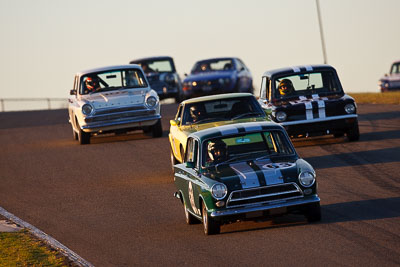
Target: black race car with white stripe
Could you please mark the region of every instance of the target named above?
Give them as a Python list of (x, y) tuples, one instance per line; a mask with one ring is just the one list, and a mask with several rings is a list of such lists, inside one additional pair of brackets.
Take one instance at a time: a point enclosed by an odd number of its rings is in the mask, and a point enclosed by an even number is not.
[(287, 131), (290, 137), (294, 138), (332, 134), (336, 137), (346, 135), (350, 141), (355, 141), (359, 139), (359, 133), (357, 107), (354, 99), (344, 92), (336, 71), (331, 65), (308, 65), (306, 66), (298, 66), (267, 71), (263, 74), (259, 100), (263, 107), (271, 112), (271, 116), (274, 121), (280, 123)]
[(191, 224), (202, 220), (205, 234), (216, 234), (220, 232), (220, 226), (225, 223), (234, 222), (238, 220), (251, 220), (290, 213), (299, 213), (304, 214), (309, 222), (321, 220), (320, 199), (317, 194), (316, 174), (312, 166), (298, 156), (285, 130), (278, 124), (271, 122), (247, 122), (214, 127), (192, 133), (188, 137), (184, 163), (174, 165), (174, 179), (177, 190), (175, 196), (180, 199), (185, 211), (186, 223)]

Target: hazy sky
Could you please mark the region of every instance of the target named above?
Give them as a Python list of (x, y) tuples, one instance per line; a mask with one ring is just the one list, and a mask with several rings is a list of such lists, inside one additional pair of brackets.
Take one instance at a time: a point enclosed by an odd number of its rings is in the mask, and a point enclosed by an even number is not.
[[(0, 0), (0, 76), (2, 83), (0, 89), (0, 98), (21, 97), (67, 97), (72, 86), (74, 74), (81, 70), (109, 65), (124, 64), (135, 58), (151, 56), (168, 55), (174, 57), (178, 72), (182, 75), (189, 72), (195, 61), (211, 57), (234, 56), (241, 58), (253, 73), (255, 90), (259, 89), (262, 74), (267, 70), (294, 65), (323, 63), (323, 59), (315, 0), (203, 0), (199, 1), (181, 0), (115, 0), (111, 1), (93, 0), (68, 1), (48, 0)], [(336, 68), (346, 92), (378, 92), (377, 80), (390, 69), (392, 61), (400, 59), (400, 27), (399, 20), (400, 0), (320, 0), (328, 63)]]

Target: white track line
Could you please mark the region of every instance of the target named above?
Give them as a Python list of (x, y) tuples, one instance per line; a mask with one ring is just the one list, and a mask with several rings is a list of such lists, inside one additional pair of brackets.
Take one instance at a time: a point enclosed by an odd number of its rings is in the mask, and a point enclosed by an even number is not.
[(89, 267), (93, 267), (95, 266), (82, 258), (77, 254), (65, 246), (55, 239), (28, 223), (24, 221), (0, 207), (0, 214), (8, 219), (21, 226), (28, 229), (31, 233), (43, 241), (50, 246), (55, 249), (79, 266)]

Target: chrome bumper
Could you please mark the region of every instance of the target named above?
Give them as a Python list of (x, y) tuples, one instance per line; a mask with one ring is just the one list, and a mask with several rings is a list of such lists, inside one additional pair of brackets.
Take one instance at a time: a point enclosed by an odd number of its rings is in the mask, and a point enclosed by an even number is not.
[(219, 211), (215, 211), (211, 212), (210, 217), (216, 217), (231, 216), (243, 214), (260, 211), (265, 211), (277, 208), (289, 207), (320, 202), (318, 195), (314, 195), (309, 197), (297, 199), (277, 201), (276, 202), (261, 204), (255, 204), (250, 206), (239, 208), (232, 208)]
[(147, 122), (154, 121), (153, 125), (154, 124), (158, 121), (157, 120), (161, 119), (161, 115), (155, 115), (151, 116), (140, 117), (130, 118), (125, 118), (117, 119), (110, 121), (105, 121), (87, 124), (80, 127), (86, 132), (95, 131), (101, 130), (105, 128), (108, 129), (112, 129), (115, 125), (116, 129), (118, 128), (122, 128), (119, 126), (123, 126), (125, 125), (128, 127), (140, 126), (138, 125), (142, 122)]
[(307, 120), (303, 120), (291, 121), (279, 123), (280, 124), (283, 126), (293, 125), (306, 124), (323, 122), (327, 121), (338, 120), (354, 118), (356, 118), (359, 116), (356, 114), (350, 114), (348, 115), (333, 116), (331, 117), (319, 118)]

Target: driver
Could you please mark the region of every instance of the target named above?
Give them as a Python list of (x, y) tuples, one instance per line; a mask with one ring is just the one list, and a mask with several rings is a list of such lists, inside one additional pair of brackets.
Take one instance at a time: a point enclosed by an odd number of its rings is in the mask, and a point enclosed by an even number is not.
[(87, 77), (85, 81), (85, 85), (88, 92), (88, 93), (93, 92), (94, 92), (100, 89), (100, 84), (99, 86), (98, 80), (93, 77)]
[(217, 140), (208, 142), (208, 145), (207, 150), (208, 148), (208, 153), (209, 161), (215, 164), (221, 163), (227, 160), (228, 158), (227, 148), (226, 143), (221, 140), (217, 139)]
[(283, 79), (279, 84), (278, 88), (279, 92), (282, 96), (286, 96), (292, 94), (294, 92), (294, 88), (291, 80), (287, 79)]
[(205, 112), (206, 114), (204, 107), (201, 105), (192, 105), (189, 110), (191, 118), (194, 123), (199, 121), (205, 118)]

